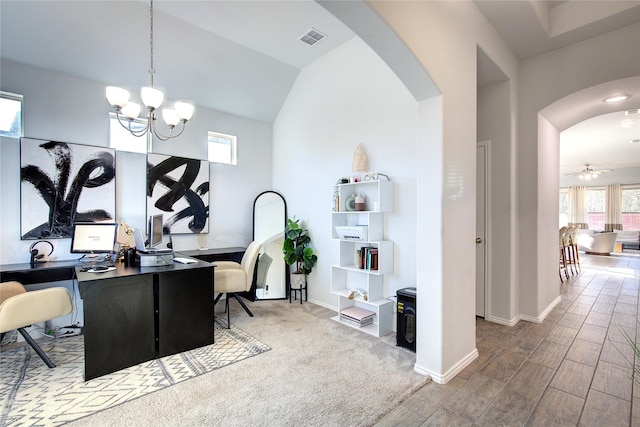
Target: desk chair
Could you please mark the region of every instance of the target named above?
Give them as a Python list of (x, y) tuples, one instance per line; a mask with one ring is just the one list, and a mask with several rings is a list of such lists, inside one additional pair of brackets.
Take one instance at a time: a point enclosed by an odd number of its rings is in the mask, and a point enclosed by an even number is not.
[(36, 352), (49, 368), (55, 368), (54, 364), (28, 333), (24, 328), (34, 324), (72, 313), (73, 308), (71, 297), (67, 289), (62, 287), (55, 287), (27, 292), (21, 283), (14, 281), (0, 283), (0, 333), (16, 329)]
[(214, 293), (218, 293), (214, 305), (218, 302), (222, 295), (226, 293), (225, 304), (225, 310), (227, 314), (228, 322), (228, 328), (230, 328), (230, 319), (229, 302), (231, 295), (235, 298), (247, 313), (250, 317), (254, 317), (252, 313), (236, 293), (241, 292), (249, 291), (252, 285), (255, 274), (255, 268), (259, 253), (262, 247), (260, 243), (254, 241), (247, 248), (240, 263), (229, 261), (216, 261), (214, 272)]

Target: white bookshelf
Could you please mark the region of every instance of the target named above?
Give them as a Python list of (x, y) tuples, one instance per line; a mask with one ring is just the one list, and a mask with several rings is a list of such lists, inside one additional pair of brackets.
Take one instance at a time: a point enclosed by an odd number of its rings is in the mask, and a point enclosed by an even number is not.
[[(394, 242), (385, 239), (384, 224), (384, 214), (393, 211), (393, 182), (379, 180), (335, 185), (333, 189), (335, 198), (332, 216), (332, 238), (338, 242), (338, 263), (331, 266), (331, 292), (337, 296), (339, 313), (334, 319), (343, 324), (378, 337), (392, 332), (393, 318), (393, 302), (384, 297), (384, 275), (393, 272), (394, 260)], [(358, 307), (375, 313), (373, 325), (360, 326), (351, 322), (341, 321), (339, 312), (353, 306)], [(341, 238), (336, 230), (337, 227), (366, 226), (366, 238), (361, 239), (351, 238)], [(361, 194), (365, 200), (364, 211), (347, 210), (347, 201), (354, 194)], [(367, 252), (365, 259), (369, 261), (369, 265), (359, 266), (357, 252)], [(373, 252), (377, 252), (375, 262)], [(360, 295), (361, 290), (366, 296)]]

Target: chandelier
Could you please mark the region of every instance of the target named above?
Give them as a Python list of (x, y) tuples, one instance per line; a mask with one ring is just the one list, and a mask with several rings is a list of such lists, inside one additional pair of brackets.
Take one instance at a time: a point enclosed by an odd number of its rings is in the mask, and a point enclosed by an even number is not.
[(141, 98), (147, 110), (145, 127), (140, 128), (132, 125), (139, 115), (141, 108), (140, 104), (129, 101), (129, 92), (119, 87), (111, 86), (106, 87), (106, 96), (109, 103), (115, 111), (118, 122), (134, 136), (141, 137), (147, 134), (153, 134), (160, 140), (164, 141), (179, 136), (184, 130), (186, 122), (191, 119), (194, 112), (193, 105), (183, 102), (175, 102), (174, 108), (166, 108), (162, 110), (162, 117), (169, 130), (168, 134), (164, 134), (158, 130), (156, 112), (164, 100), (164, 94), (159, 90), (154, 88), (154, 77), (155, 71), (153, 57), (153, 0), (150, 0), (150, 86), (141, 88)]

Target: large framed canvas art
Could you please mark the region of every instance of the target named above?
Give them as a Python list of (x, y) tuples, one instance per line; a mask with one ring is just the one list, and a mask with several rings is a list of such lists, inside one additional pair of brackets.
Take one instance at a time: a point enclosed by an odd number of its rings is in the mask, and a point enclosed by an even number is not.
[(21, 138), (20, 146), (21, 224), (21, 240), (72, 238), (73, 224), (79, 222), (114, 221), (115, 215), (115, 175), (116, 171), (115, 150), (108, 148), (54, 141), (26, 138)]
[(147, 157), (147, 216), (163, 214), (163, 234), (197, 234), (209, 232), (209, 162), (205, 161), (150, 153)]

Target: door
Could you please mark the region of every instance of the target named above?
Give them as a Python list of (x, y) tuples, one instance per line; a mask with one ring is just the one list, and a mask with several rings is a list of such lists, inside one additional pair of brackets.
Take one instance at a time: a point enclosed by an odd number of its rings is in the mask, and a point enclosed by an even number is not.
[(477, 202), (476, 215), (476, 316), (485, 317), (486, 297), (486, 234), (486, 220), (487, 216), (486, 211), (487, 204), (486, 202), (488, 147), (487, 142), (479, 142), (477, 146), (476, 193)]

